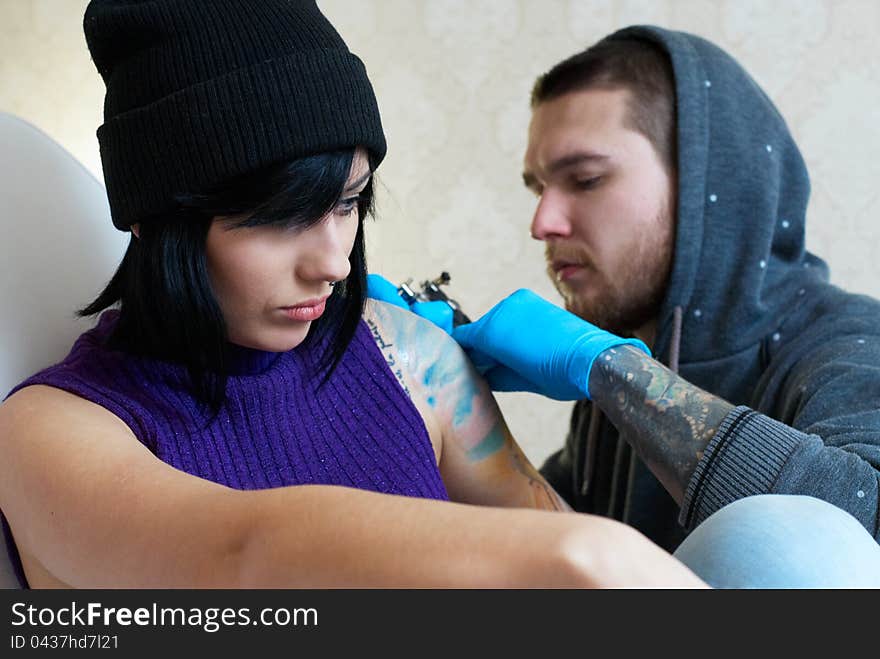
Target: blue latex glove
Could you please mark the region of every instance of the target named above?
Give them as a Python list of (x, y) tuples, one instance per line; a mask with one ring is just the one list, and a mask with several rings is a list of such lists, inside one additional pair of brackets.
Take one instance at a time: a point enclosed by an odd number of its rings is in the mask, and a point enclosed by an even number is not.
[(367, 274), (367, 297), (380, 300), (408, 310), (430, 321), (448, 333), (452, 333), (453, 325), (453, 309), (443, 301), (414, 302), (411, 306), (398, 294), (397, 286), (380, 275), (376, 274)]
[(475, 322), (455, 328), (451, 335), (468, 353), (477, 368), (495, 391), (529, 391), (560, 400), (575, 400), (590, 397), (588, 386), (591, 367), (599, 354), (612, 347), (624, 344), (634, 345), (650, 355), (650, 349), (639, 339), (625, 339), (598, 328), (526, 289), (520, 289), (497, 304), (485, 315)]

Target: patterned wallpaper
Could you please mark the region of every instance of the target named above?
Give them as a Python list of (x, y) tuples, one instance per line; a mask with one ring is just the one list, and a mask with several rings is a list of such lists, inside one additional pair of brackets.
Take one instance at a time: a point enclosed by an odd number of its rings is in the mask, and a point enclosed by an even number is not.
[[(452, 274), (451, 292), (474, 317), (513, 289), (526, 285), (552, 299), (558, 299), (543, 273), (542, 247), (527, 236), (533, 201), (519, 181), (528, 115), (527, 97), (533, 79), (551, 65), (619, 27), (635, 23), (651, 23), (691, 31), (713, 40), (739, 58), (776, 102), (799, 141), (812, 175), (813, 197), (808, 220), (808, 247), (829, 261), (836, 284), (880, 297), (880, 259), (875, 258), (880, 232), (880, 193), (876, 155), (880, 152), (880, 1), (862, 0), (318, 0), (321, 7), (366, 64), (375, 85), (389, 141), (389, 155), (380, 170), (379, 217), (368, 229), (370, 267), (393, 279), (434, 277), (443, 269)], [(0, 109), (26, 118), (53, 136), (100, 177), (95, 129), (101, 121), (103, 86), (89, 59), (80, 27), (86, 0), (0, 0)], [(530, 457), (538, 463), (563, 441), (569, 406), (519, 393), (498, 397), (513, 430)]]

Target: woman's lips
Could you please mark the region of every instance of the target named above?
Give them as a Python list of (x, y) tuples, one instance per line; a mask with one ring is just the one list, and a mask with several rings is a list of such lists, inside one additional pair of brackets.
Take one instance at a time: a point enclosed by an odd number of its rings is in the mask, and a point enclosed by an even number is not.
[(280, 310), (291, 319), (297, 321), (312, 321), (316, 320), (324, 313), (326, 305), (327, 297), (316, 300), (313, 300), (294, 307), (284, 307)]

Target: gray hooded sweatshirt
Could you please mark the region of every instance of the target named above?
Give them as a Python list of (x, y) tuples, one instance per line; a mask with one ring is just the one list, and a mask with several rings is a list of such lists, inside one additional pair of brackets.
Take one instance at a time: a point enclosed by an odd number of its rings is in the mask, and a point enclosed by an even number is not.
[(679, 507), (605, 417), (586, 400), (576, 404), (566, 445), (543, 464), (542, 473), (576, 510), (610, 516), (632, 525), (662, 547), (672, 551), (695, 526), (723, 506), (745, 496), (770, 493), (808, 495), (823, 499), (852, 514), (879, 541), (878, 482), (880, 471), (880, 303), (869, 297), (847, 293), (829, 284), (825, 262), (804, 250), (805, 216), (810, 186), (804, 161), (781, 115), (767, 96), (736, 61), (713, 44), (692, 35), (648, 26), (624, 29), (611, 37), (645, 38), (658, 44), (670, 55), (675, 77), (678, 125), (678, 220), (674, 262), (658, 325), (654, 354), (690, 382), (736, 405), (705, 450)]

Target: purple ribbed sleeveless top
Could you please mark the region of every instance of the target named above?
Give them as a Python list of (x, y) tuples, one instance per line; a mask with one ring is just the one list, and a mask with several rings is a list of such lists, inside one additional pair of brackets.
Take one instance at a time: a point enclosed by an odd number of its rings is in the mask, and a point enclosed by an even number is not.
[(384, 493), (448, 500), (425, 425), (419, 413), (389, 369), (365, 322), (361, 321), (350, 344), (329, 380), (322, 387), (314, 373), (317, 351), (304, 345), (282, 354), (235, 347), (234, 366), (228, 379), (226, 402), (214, 420), (190, 395), (184, 366), (142, 358), (104, 347), (118, 316), (117, 310), (103, 312), (96, 327), (79, 336), (67, 358), (27, 379), (10, 392), (36, 383), (60, 388), (100, 405), (125, 421), (136, 437), (157, 457), (180, 470), (237, 489), (260, 489), (301, 484), (342, 485)]

